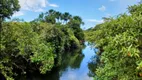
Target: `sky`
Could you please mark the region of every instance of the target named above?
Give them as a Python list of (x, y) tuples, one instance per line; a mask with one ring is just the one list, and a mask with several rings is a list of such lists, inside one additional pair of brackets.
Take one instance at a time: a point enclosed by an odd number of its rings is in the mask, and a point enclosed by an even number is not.
[(36, 18), (38, 17), (38, 16), (41, 12), (45, 12), (49, 10), (49, 9), (53, 9), (57, 11), (59, 11), (63, 13), (65, 12), (69, 12), (71, 15), (76, 16), (80, 16), (85, 23), (86, 24), (80, 27), (83, 29), (87, 29), (95, 26), (96, 24), (103, 23), (102, 17), (114, 17), (121, 13), (127, 13), (128, 11), (127, 9), (129, 5), (134, 5), (141, 1), (139, 0), (19, 0), (20, 7), (21, 5), (20, 11), (13, 13), (15, 14), (11, 17), (13, 18), (17, 18), (24, 19), (26, 21), (31, 21)]

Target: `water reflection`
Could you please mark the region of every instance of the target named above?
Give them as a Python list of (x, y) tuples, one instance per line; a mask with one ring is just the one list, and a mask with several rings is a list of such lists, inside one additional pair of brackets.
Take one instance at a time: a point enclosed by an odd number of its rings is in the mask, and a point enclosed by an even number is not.
[(90, 71), (89, 70), (88, 76), (93, 77), (95, 76), (95, 72), (98, 65), (99, 59), (99, 57), (98, 56), (94, 56), (90, 59), (92, 60), (88, 63), (88, 67)]
[(69, 52), (64, 54), (63, 53), (62, 59), (61, 63), (62, 61), (62, 63), (60, 67), (61, 71), (64, 71), (69, 67), (73, 69), (81, 68), (80, 67), (80, 65), (84, 57), (84, 53), (83, 55), (80, 49), (79, 51), (74, 51), (76, 52), (70, 53)]
[(96, 49), (92, 48), (88, 45), (87, 41), (85, 44), (86, 46), (87, 47), (82, 50), (78, 50), (73, 52), (67, 52), (62, 54), (60, 59), (61, 63), (61, 65), (57, 67), (55, 67), (51, 70), (53, 71), (47, 72), (47, 74), (43, 75), (35, 73), (30, 74), (29, 73), (27, 77), (21, 76), (23, 77), (17, 77), (17, 80), (93, 80), (93, 76), (94, 76), (93, 72), (95, 69), (95, 64), (97, 63), (95, 63), (97, 59), (95, 60), (91, 60), (96, 58), (94, 58), (96, 55), (94, 51), (96, 51)]

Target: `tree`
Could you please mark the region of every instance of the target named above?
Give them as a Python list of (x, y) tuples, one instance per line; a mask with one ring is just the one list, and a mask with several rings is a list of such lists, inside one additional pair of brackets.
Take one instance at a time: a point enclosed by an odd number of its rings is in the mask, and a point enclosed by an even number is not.
[(39, 14), (39, 18), (38, 19), (42, 21), (44, 20), (44, 13), (40, 13), (42, 14)]
[(84, 41), (84, 35), (83, 30), (79, 27), (84, 24), (84, 23), (81, 18), (82, 17), (76, 16), (75, 16), (72, 18), (71, 19), (68, 24), (70, 28), (72, 28), (74, 32), (75, 37), (76, 36), (78, 40), (80, 40), (81, 43), (85, 42)]
[(142, 7), (142, 3), (141, 3), (138, 5), (130, 6), (128, 9), (131, 14), (142, 15), (142, 9), (141, 11)]
[(49, 16), (52, 15), (54, 15), (56, 11), (52, 9), (51, 9), (47, 12)]
[(49, 11), (45, 13), (45, 22), (55, 24), (56, 22), (56, 11), (52, 9), (49, 10)]
[(63, 19), (67, 24), (67, 22), (70, 18), (71, 20), (71, 15), (67, 12), (66, 11), (63, 15), (62, 13)]
[(128, 8), (130, 13), (129, 15), (125, 14), (118, 15), (117, 17), (113, 19), (109, 19), (109, 21), (105, 21), (104, 23), (98, 25), (93, 29), (89, 32), (87, 32), (87, 36), (89, 36), (89, 41), (92, 41), (99, 50), (98, 54), (100, 58), (100, 62), (95, 72), (96, 76), (95, 75), (95, 80), (141, 80), (142, 78), (142, 37), (142, 13), (141, 15), (142, 8), (142, 4), (138, 4)]
[(58, 10), (55, 14), (56, 15), (56, 19), (58, 20), (58, 23), (61, 18), (61, 14)]
[(19, 11), (20, 7), (19, 2), (18, 0), (1, 0), (0, 3), (0, 31), (2, 27), (2, 21), (6, 18), (10, 18), (10, 16), (12, 16), (15, 11)]
[[(3, 29), (1, 30), (0, 43), (0, 74), (3, 74), (6, 79), (9, 80), (13, 80), (16, 76), (21, 74), (24, 75), (28, 75), (28, 73), (37, 71), (43, 74), (44, 74), (48, 71), (50, 71), (53, 67), (58, 66), (60, 66), (62, 62), (62, 54), (61, 52), (69, 50), (79, 49), (81, 48), (81, 44), (80, 44), (78, 39), (75, 35), (74, 32), (71, 27), (67, 27), (70, 25), (68, 24), (61, 24), (56, 22), (57, 20), (61, 21), (61, 19), (62, 13), (53, 10), (49, 10), (49, 11), (45, 13), (41, 13), (38, 18), (33, 21), (29, 22), (26, 22), (17, 18), (7, 22), (8, 21), (3, 22), (2, 27), (3, 25)], [(71, 15), (68, 13), (66, 13), (64, 17), (64, 20), (68, 21)], [(80, 29), (81, 29), (79, 25), (78, 27)]]
[(81, 18), (82, 17), (76, 16), (74, 16), (73, 19), (74, 20), (76, 21), (78, 25), (84, 25), (84, 23)]

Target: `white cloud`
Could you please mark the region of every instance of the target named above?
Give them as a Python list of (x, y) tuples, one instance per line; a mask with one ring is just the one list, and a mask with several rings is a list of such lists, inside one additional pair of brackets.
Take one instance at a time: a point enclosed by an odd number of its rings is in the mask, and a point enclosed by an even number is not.
[(48, 6), (55, 7), (59, 7), (59, 6), (55, 4), (51, 4), (46, 0), (19, 0), (19, 3), (21, 7), (21, 10), (25, 10), (37, 12), (41, 12), (45, 10), (43, 9)]
[(13, 17), (16, 17), (24, 15), (24, 13), (20, 11), (15, 13), (14, 12)]
[(98, 7), (98, 10), (103, 11), (107, 10), (106, 9), (106, 7), (102, 5), (99, 9)]
[(54, 4), (48, 4), (48, 6), (55, 7), (60, 7), (58, 5)]
[(99, 23), (103, 23), (105, 21), (101, 20), (91, 19), (87, 19), (88, 22)]

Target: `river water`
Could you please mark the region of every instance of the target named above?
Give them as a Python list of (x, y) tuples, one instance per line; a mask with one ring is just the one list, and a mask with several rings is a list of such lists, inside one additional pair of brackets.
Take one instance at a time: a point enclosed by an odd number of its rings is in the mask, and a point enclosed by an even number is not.
[[(91, 76), (94, 76), (95, 67), (96, 61), (95, 56), (96, 58), (96, 53), (94, 53), (98, 50), (93, 48), (89, 45), (88, 46), (88, 42), (85, 42), (86, 47), (79, 52), (77, 53), (67, 53), (66, 55), (64, 54), (62, 58), (62, 62), (61, 60), (62, 63), (60, 67), (56, 68), (55, 68), (50, 72), (49, 72), (45, 75), (41, 75), (37, 74), (29, 75), (31, 76), (27, 78), (29, 79), (25, 78), (28, 80), (93, 80), (93, 77)], [(19, 79), (22, 80), (26, 80), (23, 78)]]
[(80, 62), (80, 66), (78, 68), (74, 69), (69, 66), (67, 68), (62, 74), (59, 79), (60, 80), (93, 80), (93, 77), (89, 77), (89, 73), (90, 71), (88, 67), (88, 63), (92, 61), (92, 59), (90, 59), (96, 55), (93, 48), (90, 47), (92, 46), (87, 45), (87, 41), (86, 44), (85, 42), (86, 48), (82, 50), (82, 54), (84, 54), (84, 57), (82, 61)]

